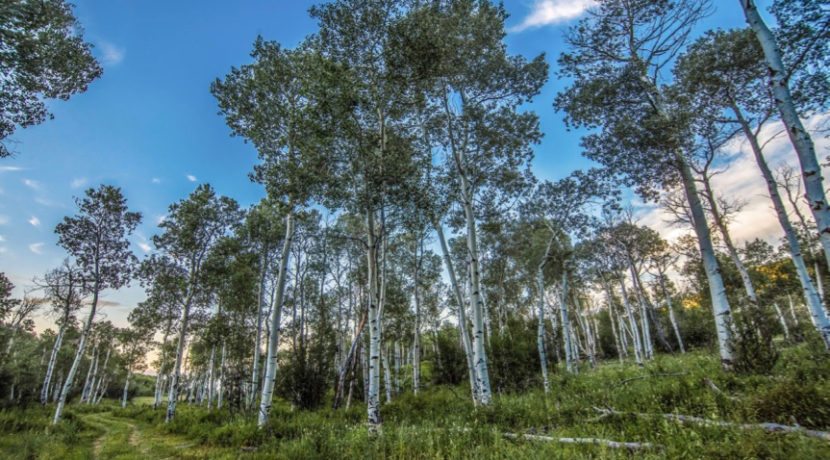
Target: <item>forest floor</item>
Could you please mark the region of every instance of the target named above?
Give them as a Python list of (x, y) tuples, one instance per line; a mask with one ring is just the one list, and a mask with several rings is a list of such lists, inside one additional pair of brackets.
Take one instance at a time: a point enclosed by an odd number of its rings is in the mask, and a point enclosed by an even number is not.
[[(50, 406), (0, 410), (0, 458), (86, 459), (243, 458), (612, 458), (728, 459), (741, 458), (830, 459), (830, 434), (826, 440), (816, 431), (830, 431), (830, 363), (821, 350), (803, 345), (785, 349), (775, 369), (767, 375), (742, 375), (722, 371), (713, 353), (695, 352), (684, 355), (660, 356), (643, 367), (609, 361), (592, 370), (585, 366), (577, 377), (558, 372), (552, 376), (551, 395), (538, 390), (498, 395), (490, 407), (474, 409), (464, 387), (433, 386), (416, 396), (406, 392), (383, 406), (384, 425), (379, 437), (369, 435), (364, 424), (365, 408), (358, 400), (348, 410), (295, 411), (286, 402), (275, 403), (269, 427), (258, 431), (253, 415), (180, 405), (175, 422), (163, 424), (164, 410), (154, 410), (141, 398), (123, 410), (113, 402), (97, 406), (69, 406), (65, 420), (56, 428), (49, 428)], [(693, 419), (678, 420), (677, 415), (736, 424), (775, 423), (795, 427), (796, 432), (786, 433), (748, 426), (705, 424)], [(639, 443), (635, 450), (599, 444), (572, 444), (570, 438), (587, 438)]]

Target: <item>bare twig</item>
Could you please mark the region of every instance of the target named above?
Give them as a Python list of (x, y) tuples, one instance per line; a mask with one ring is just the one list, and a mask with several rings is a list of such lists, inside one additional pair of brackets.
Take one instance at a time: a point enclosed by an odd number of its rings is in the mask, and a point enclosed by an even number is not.
[(703, 381), (707, 387), (708, 387), (714, 392), (725, 397), (726, 398), (733, 401), (738, 401), (739, 398), (729, 395), (724, 392), (718, 387), (716, 385), (712, 380), (708, 378), (704, 378)]
[(627, 415), (642, 418), (661, 418), (683, 424), (692, 424), (715, 427), (732, 428), (742, 430), (761, 430), (772, 433), (794, 433), (826, 441), (830, 441), (830, 432), (819, 431), (807, 429), (800, 426), (793, 426), (767, 422), (761, 423), (738, 423), (716, 420), (705, 419), (700, 417), (676, 414), (655, 414), (628, 412), (623, 412), (608, 408), (600, 408), (594, 407), (594, 409), (604, 416), (614, 416), (612, 415), (625, 416)]
[(645, 379), (653, 377), (662, 377), (679, 376), (686, 375), (688, 372), (677, 372), (675, 373), (651, 374), (625, 379), (616, 384), (616, 386), (621, 386), (633, 381)]

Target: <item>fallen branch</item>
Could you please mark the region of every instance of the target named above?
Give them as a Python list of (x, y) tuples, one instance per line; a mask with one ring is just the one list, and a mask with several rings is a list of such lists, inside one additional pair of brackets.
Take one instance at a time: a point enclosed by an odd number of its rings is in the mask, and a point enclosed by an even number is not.
[(708, 378), (704, 378), (703, 381), (706, 385), (710, 389), (714, 392), (730, 400), (738, 402), (739, 398), (729, 395), (724, 392), (718, 387), (716, 385), (712, 380)]
[(616, 448), (632, 450), (657, 449), (662, 449), (662, 446), (649, 443), (627, 442), (616, 441), (598, 438), (556, 438), (548, 436), (525, 434), (503, 433), (503, 436), (512, 439), (525, 439), (535, 441), (553, 442), (567, 444), (587, 444), (598, 445), (612, 448)]
[(768, 422), (758, 423), (737, 423), (724, 421), (705, 419), (700, 417), (675, 414), (655, 414), (628, 412), (622, 412), (610, 408), (606, 409), (594, 407), (603, 417), (615, 415), (622, 416), (628, 415), (643, 418), (661, 418), (683, 424), (694, 424), (706, 426), (732, 428), (742, 430), (761, 430), (772, 433), (795, 433), (826, 441), (830, 441), (830, 432), (819, 431), (807, 429), (800, 426), (794, 426)]
[(688, 372), (677, 372), (675, 373), (651, 374), (625, 379), (616, 384), (616, 386), (621, 386), (633, 381), (645, 379), (653, 377), (662, 377), (679, 376), (686, 375)]

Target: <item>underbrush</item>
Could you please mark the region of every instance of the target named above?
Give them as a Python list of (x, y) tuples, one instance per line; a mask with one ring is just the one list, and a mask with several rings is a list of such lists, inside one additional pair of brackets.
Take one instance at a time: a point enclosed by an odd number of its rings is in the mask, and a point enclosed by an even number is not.
[(55, 406), (33, 406), (23, 409), (3, 409), (0, 413), (0, 457), (20, 459), (87, 459), (92, 457), (92, 442), (101, 432), (83, 423), (77, 415), (80, 409), (90, 413), (94, 409), (81, 409), (84, 405), (65, 411), (61, 423), (55, 426), (51, 424)]
[[(698, 459), (767, 458), (811, 459), (828, 458), (830, 443), (796, 434), (783, 434), (726, 427), (677, 424), (658, 415), (677, 414), (738, 423), (772, 422), (794, 424), (818, 430), (830, 430), (830, 363), (822, 353), (804, 345), (783, 350), (779, 361), (769, 375), (742, 375), (723, 371), (714, 355), (701, 353), (660, 357), (642, 367), (608, 361), (595, 369), (581, 368), (579, 375), (567, 375), (560, 369), (551, 375), (551, 393), (546, 395), (541, 389), (496, 395), (490, 407), (473, 407), (468, 387), (462, 386), (431, 386), (416, 396), (407, 391), (382, 407), (383, 426), (380, 435), (371, 435), (365, 425), (365, 406), (356, 400), (349, 410), (325, 408), (313, 411), (296, 410), (284, 401), (275, 401), (267, 428), (257, 429), (255, 413), (239, 413), (180, 404), (174, 421), (165, 425), (163, 408), (154, 410), (149, 405), (136, 405), (123, 409), (110, 407), (112, 415), (132, 422), (159, 435), (190, 439), (203, 452), (216, 452), (216, 458), (524, 458), (631, 458), (632, 452), (595, 445), (573, 445), (511, 437), (504, 434), (594, 438), (655, 444), (658, 448), (636, 452), (636, 458)], [(94, 409), (72, 408), (60, 428), (46, 435), (50, 410), (34, 409), (0, 412), (0, 431), (24, 434), (11, 451), (10, 436), (0, 437), (0, 452), (25, 452), (29, 458), (57, 458), (61, 455), (35, 456), (40, 450), (60, 449), (45, 444), (58, 438), (56, 445), (68, 446), (74, 435), (78, 445), (95, 437), (77, 422), (82, 412)], [(84, 458), (65, 449), (65, 458)], [(601, 411), (612, 409), (620, 412), (611, 416)]]

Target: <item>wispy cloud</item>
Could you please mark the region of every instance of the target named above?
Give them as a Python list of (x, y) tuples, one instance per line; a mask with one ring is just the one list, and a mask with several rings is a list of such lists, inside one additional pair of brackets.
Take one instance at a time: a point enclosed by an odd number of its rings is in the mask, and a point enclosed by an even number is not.
[[(733, 217), (730, 226), (731, 237), (739, 244), (757, 238), (775, 244), (784, 234), (774, 212), (767, 187), (758, 168), (750, 147), (743, 138), (738, 137), (724, 147), (723, 153), (733, 159), (728, 169), (712, 178), (712, 185), (716, 195), (731, 198), (739, 197), (744, 203), (743, 209)], [(779, 123), (771, 123), (763, 127), (758, 138), (764, 146), (764, 153), (768, 163), (774, 169), (784, 164), (799, 170), (798, 162), (787, 135), (780, 135), (783, 126)], [(665, 238), (672, 241), (681, 235), (689, 232), (690, 228), (671, 225), (672, 216), (660, 206), (647, 205), (639, 208), (637, 214), (640, 224), (650, 226), (656, 230)], [(816, 115), (803, 121), (809, 130), (816, 130), (830, 122), (830, 113)], [(816, 151), (824, 152), (830, 147), (830, 137), (815, 135)], [(825, 177), (830, 176), (826, 167), (823, 173)], [(804, 213), (810, 215), (805, 203)]]
[(0, 243), (4, 242), (6, 241), (4, 236), (2, 235), (0, 235)]
[(141, 250), (145, 253), (147, 253), (151, 252), (152, 248), (148, 243), (144, 242), (139, 242), (138, 245)]
[(196, 176), (195, 176), (191, 174), (187, 174), (186, 177), (188, 181), (192, 182), (196, 182), (197, 180)]
[(156, 224), (158, 225), (165, 221), (167, 215), (165, 214), (162, 215), (157, 215), (155, 219)]
[(88, 181), (86, 177), (79, 177), (81, 178), (76, 178), (71, 181), (70, 186), (71, 188), (76, 189), (82, 187), (88, 183)]
[(43, 253), (43, 251), (44, 243), (40, 242), (36, 243), (34, 243), (29, 245), (28, 247), (31, 252), (39, 255)]
[(157, 177), (153, 177), (151, 180), (151, 183), (155, 184), (159, 184), (161, 183), (161, 179)]
[(42, 197), (37, 197), (33, 200), (38, 204), (45, 206), (55, 208), (64, 208), (66, 207), (62, 204)]
[(536, 28), (563, 22), (573, 19), (581, 15), (587, 10), (596, 4), (595, 0), (535, 0), (528, 15), (517, 25), (510, 28), (510, 32), (520, 32), (529, 29)]
[(0, 225), (5, 225), (9, 223), (9, 219), (8, 216), (4, 215), (0, 215)]
[(22, 182), (25, 186), (33, 190), (37, 191), (41, 189), (41, 184), (37, 181), (30, 179), (26, 178), (22, 180)]
[(24, 170), (24, 168), (17, 166), (0, 166), (0, 172), (15, 172)]
[(126, 53), (125, 49), (105, 40), (99, 40), (97, 44), (100, 51), (100, 56), (102, 63), (106, 66), (116, 66), (124, 60)]
[(38, 217), (34, 216), (32, 216), (28, 221), (28, 223), (34, 227), (38, 227), (42, 224), (41, 223)]

